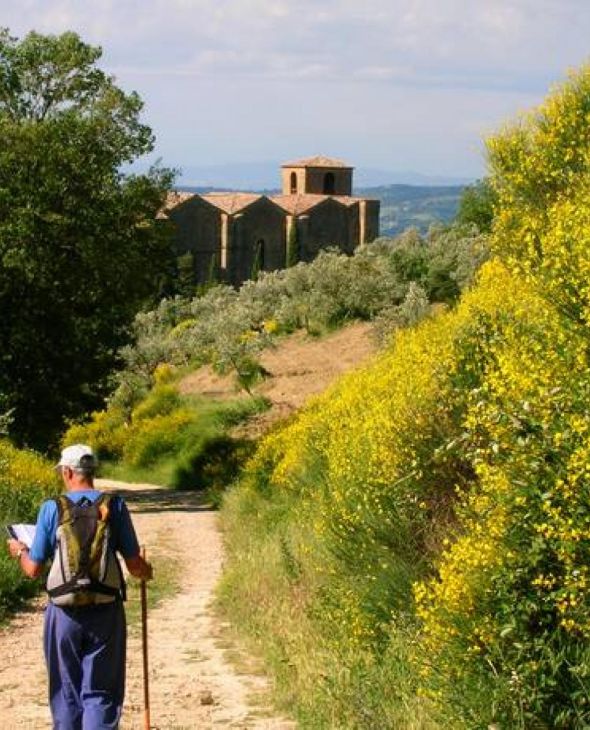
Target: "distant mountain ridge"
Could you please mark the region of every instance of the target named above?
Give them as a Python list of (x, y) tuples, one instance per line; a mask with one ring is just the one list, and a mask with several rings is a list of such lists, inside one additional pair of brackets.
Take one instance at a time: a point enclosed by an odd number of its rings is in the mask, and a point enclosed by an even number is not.
[[(179, 188), (229, 189), (251, 191), (277, 189), (280, 185), (280, 162), (272, 161), (270, 162), (237, 163), (203, 166), (180, 166), (181, 172), (178, 181)], [(468, 178), (425, 174), (408, 171), (391, 171), (374, 168), (357, 167), (354, 172), (355, 187), (360, 188), (387, 186), (393, 184), (425, 186), (435, 186), (464, 185), (473, 182), (473, 178)]]

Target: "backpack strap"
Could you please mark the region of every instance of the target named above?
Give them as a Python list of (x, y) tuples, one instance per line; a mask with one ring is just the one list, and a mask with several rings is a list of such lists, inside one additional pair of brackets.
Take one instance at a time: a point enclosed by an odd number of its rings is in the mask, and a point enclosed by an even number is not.
[[(102, 492), (97, 503), (101, 512), (101, 519), (109, 520), (115, 504), (121, 505), (122, 499), (119, 495), (106, 492)], [(123, 601), (127, 601), (127, 587), (125, 578), (121, 566), (120, 562), (115, 556), (115, 564), (119, 574), (120, 589), (117, 595), (119, 595)], [(110, 521), (110, 527), (117, 540), (120, 530), (120, 524)]]
[(53, 500), (56, 504), (58, 519), (58, 525), (60, 525), (71, 518), (71, 507), (73, 506), (73, 502), (68, 499), (66, 495), (62, 494)]
[[(114, 508), (122, 503), (122, 499), (119, 495), (108, 492), (102, 492), (96, 503), (99, 510), (99, 520), (110, 521), (109, 528), (113, 531), (117, 538), (120, 530), (120, 524), (114, 522), (110, 519)], [(94, 589), (98, 593), (102, 592), (108, 595), (115, 595), (123, 601), (127, 601), (127, 587), (125, 577), (120, 562), (114, 554), (115, 565), (119, 575), (119, 580), (120, 588), (113, 594), (108, 586), (101, 586)]]
[[(110, 587), (94, 581), (89, 581), (89, 583), (83, 587), (83, 590), (121, 598), (122, 596), (122, 590)], [(48, 594), (51, 598), (82, 590), (78, 584), (76, 578), (73, 579), (65, 583), (54, 589), (48, 590)]]

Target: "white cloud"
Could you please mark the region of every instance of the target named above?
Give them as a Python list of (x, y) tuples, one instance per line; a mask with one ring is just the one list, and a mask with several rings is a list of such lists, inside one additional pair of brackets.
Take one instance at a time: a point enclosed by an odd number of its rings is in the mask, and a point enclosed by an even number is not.
[[(25, 23), (44, 32), (75, 28), (92, 41), (101, 43), (115, 67), (127, 65), (139, 56), (143, 64), (177, 72), (180, 60), (189, 72), (234, 73), (236, 64), (226, 62), (230, 56), (244, 57), (243, 73), (285, 75), (290, 68), (293, 78), (302, 77), (301, 66), (323, 69), (327, 76), (344, 77), (352, 71), (363, 77), (380, 76), (375, 70), (401, 66), (413, 69), (416, 76), (425, 71), (444, 79), (448, 67), (450, 84), (460, 71), (485, 86), (489, 77), (509, 73), (516, 77), (545, 76), (572, 63), (579, 63), (588, 51), (587, 39), (590, 28), (590, 3), (571, 0), (489, 0), (465, 4), (464, 0), (366, 0), (360, 5), (357, 0), (145, 0), (96, 0), (91, 4), (67, 0), (3, 0), (4, 22), (22, 33), (27, 29)], [(385, 72), (380, 78), (396, 77)]]
[[(2, 0), (2, 23), (19, 36), (32, 28), (44, 32), (78, 31), (86, 41), (104, 46), (103, 64), (128, 88), (136, 88), (146, 100), (148, 117), (155, 120), (163, 151), (173, 151), (190, 139), (189, 119), (197, 138), (208, 139), (198, 153), (233, 160), (242, 148), (261, 146), (281, 148), (285, 135), (305, 153), (305, 144), (318, 153), (330, 138), (345, 148), (347, 139), (368, 158), (375, 156), (405, 157), (412, 153), (424, 168), (426, 149), (434, 165), (457, 165), (457, 172), (480, 164), (472, 152), (478, 145), (478, 130), (539, 99), (550, 82), (562, 77), (567, 67), (578, 65), (587, 58), (590, 26), (590, 3), (585, 0), (418, 0), (252, 0), (95, 0), (91, 4), (75, 0)], [(260, 141), (253, 142), (258, 129)]]

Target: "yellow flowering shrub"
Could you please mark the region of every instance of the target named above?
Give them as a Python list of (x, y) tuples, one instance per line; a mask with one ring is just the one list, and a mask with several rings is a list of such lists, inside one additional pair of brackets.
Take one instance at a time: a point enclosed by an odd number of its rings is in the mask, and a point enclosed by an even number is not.
[[(299, 705), (314, 708), (319, 727), (410, 727), (418, 715), (439, 728), (585, 728), (590, 726), (590, 291), (590, 69), (587, 65), (560, 87), (538, 108), (488, 141), (491, 183), (497, 201), (492, 236), (493, 259), (483, 267), (478, 281), (453, 311), (438, 314), (416, 328), (398, 333), (389, 349), (359, 371), (347, 375), (284, 426), (264, 439), (246, 472), (241, 489), (255, 508), (233, 495), (226, 517), (239, 537), (241, 516), (258, 538), (247, 543), (250, 575), (264, 574), (270, 595), (257, 594), (255, 579), (242, 587), (240, 539), (231, 534), (229, 580), (235, 601), (253, 599), (249, 621), (291, 668), (287, 684), (298, 684), (304, 696)], [(385, 687), (378, 698), (363, 690), (382, 676), (377, 669), (393, 658), (404, 663), (387, 674), (407, 689), (393, 700), (408, 710), (404, 717), (383, 711), (390, 701)], [(319, 658), (311, 669), (306, 655), (297, 653), (297, 621), (276, 628), (265, 623), (264, 615), (279, 616), (276, 608), (299, 615)], [(364, 698), (361, 707), (346, 689), (356, 675)], [(371, 673), (352, 658), (369, 653), (376, 663)]]
[[(416, 532), (417, 521), (425, 520), (421, 530), (430, 530), (437, 510), (448, 510), (456, 486), (474, 477), (454, 443), (462, 437), (463, 415), (468, 402), (463, 393), (464, 380), (475, 386), (482, 378), (481, 365), (474, 356), (482, 326), (471, 333), (472, 323), (511, 309), (512, 318), (532, 308), (532, 298), (522, 294), (520, 281), (514, 279), (496, 261), (484, 266), (478, 291), (466, 298), (458, 309), (424, 322), (418, 329), (399, 332), (391, 348), (365, 368), (349, 374), (307, 406), (289, 425), (265, 437), (249, 467), (259, 485), (265, 473), (267, 487), (297, 490), (314, 501), (314, 525), (319, 533), (325, 532), (349, 545), (354, 536), (356, 555), (372, 545), (376, 535), (388, 530), (399, 532), (410, 518), (413, 542), (422, 536)], [(315, 483), (304, 483), (312, 462), (321, 466), (322, 489)], [(474, 337), (465, 346), (466, 331)]]
[[(390, 349), (365, 368), (346, 376), (281, 429), (264, 439), (245, 476), (244, 484), (259, 490), (271, 504), (280, 492), (298, 497), (285, 525), (305, 524), (308, 537), (294, 546), (294, 558), (315, 594), (310, 599), (320, 627), (318, 641), (330, 651), (385, 647), (395, 622), (415, 603), (416, 617), (423, 626), (413, 644), (413, 665), (420, 680), (417, 689), (439, 721), (472, 728), (474, 708), (481, 726), (501, 720), (509, 727), (525, 727), (533, 721), (567, 728), (572, 716), (585, 717), (587, 697), (583, 650), (589, 627), (590, 501), (587, 487), (590, 425), (586, 412), (589, 390), (586, 334), (517, 273), (512, 273), (496, 259), (483, 267), (477, 286), (465, 295), (455, 311), (443, 313), (415, 329), (399, 333)], [(280, 535), (280, 521), (272, 527)]]
[(590, 182), (590, 147), (588, 139), (590, 120), (590, 64), (575, 72), (539, 106), (487, 142), (488, 156), (492, 173), (491, 182), (498, 196), (497, 216), (494, 225), (493, 248), (511, 268), (520, 272), (531, 282), (537, 285), (564, 313), (578, 321), (588, 321), (588, 245), (590, 236), (589, 213), (587, 202)]
[[(60, 485), (52, 466), (47, 460), (34, 452), (17, 449), (6, 440), (0, 440), (0, 524), (8, 524), (12, 522), (34, 522), (39, 508), (43, 500), (55, 496), (58, 492)], [(0, 618), (4, 617), (6, 610), (14, 605), (19, 598), (32, 594), (38, 589), (38, 585), (25, 578), (16, 564), (9, 556), (7, 550), (3, 549), (0, 553)]]
[(93, 412), (87, 422), (82, 424), (72, 424), (62, 437), (62, 445), (66, 446), (76, 443), (87, 443), (94, 449), (100, 459), (117, 459), (131, 457), (134, 464), (140, 458), (148, 439), (148, 433), (155, 435), (160, 431), (164, 432), (163, 443), (171, 440), (165, 436), (166, 424), (180, 425), (186, 423), (186, 412), (177, 418), (165, 419), (174, 412), (181, 410), (182, 400), (176, 386), (169, 383), (170, 374), (167, 366), (161, 366), (156, 373), (156, 384), (134, 408), (129, 422), (124, 410), (116, 405), (111, 404), (106, 410)]
[(131, 421), (135, 424), (141, 421), (163, 415), (167, 415), (181, 406), (182, 400), (180, 393), (175, 385), (167, 383), (158, 383), (154, 387), (147, 395), (133, 410), (131, 416)]
[(129, 434), (123, 448), (123, 457), (126, 463), (132, 466), (147, 466), (155, 462), (158, 458), (173, 453), (177, 450), (179, 441), (179, 434), (195, 421), (195, 415), (193, 411), (187, 408), (178, 408), (170, 413), (140, 420), (129, 428)]
[(163, 385), (168, 384), (174, 380), (176, 376), (176, 371), (174, 367), (168, 363), (164, 362), (158, 365), (155, 369), (153, 375), (154, 383), (157, 385)]
[(486, 342), (486, 373), (482, 388), (472, 395), (465, 420), (465, 442), (478, 476), (477, 487), (462, 496), (458, 514), (457, 538), (444, 551), (433, 579), (416, 583), (415, 594), (424, 627), (422, 641), (423, 692), (440, 706), (453, 707), (457, 718), (466, 718), (479, 697), (489, 697), (488, 711), (481, 718), (482, 723), (500, 720), (506, 727), (586, 727), (590, 721), (590, 681), (588, 566), (590, 562), (590, 474), (588, 337), (590, 250), (589, 160), (590, 68), (584, 68), (553, 93), (539, 109), (488, 142), (499, 206), (494, 228), (493, 249), (536, 297), (538, 303), (502, 325), (501, 337)]
[(128, 437), (128, 429), (123, 413), (120, 409), (112, 407), (106, 410), (93, 412), (87, 422), (83, 424), (74, 424), (69, 427), (62, 438), (62, 447), (78, 443), (85, 443), (91, 446), (100, 459), (118, 457), (123, 453), (123, 449)]
[(37, 509), (42, 500), (56, 493), (59, 486), (58, 481), (50, 463), (35, 452), (17, 449), (6, 440), (0, 440), (0, 511), (2, 515), (25, 520), (34, 518)]
[[(433, 654), (460, 629), (439, 619), (442, 611), (468, 612), (477, 600), (482, 574), (499, 568), (503, 554), (496, 549), (503, 534), (507, 511), (479, 491), (479, 509), (494, 512), (493, 529), (481, 529), (474, 520), (474, 531), (453, 542), (458, 517), (455, 506), (484, 478), (481, 438), (467, 428), (485, 389), (489, 368), (495, 361), (489, 348), (503, 342), (505, 333), (515, 321), (542, 322), (546, 304), (496, 260), (484, 266), (476, 289), (464, 297), (457, 310), (440, 313), (415, 329), (399, 332), (390, 348), (365, 367), (345, 376), (285, 425), (262, 441), (244, 476), (242, 490), (257, 490), (268, 502), (269, 515), (286, 494), (293, 498), (294, 510), (271, 524), (276, 539), (280, 541), (282, 532), (298, 525), (303, 537), (293, 542), (291, 562), (299, 565), (318, 624), (318, 643), (326, 651), (351, 655), (370, 646), (379, 654), (386, 645), (393, 626), (413, 605), (412, 584), (429, 574), (438, 555), (456, 545), (453, 562), (443, 565), (438, 583), (418, 582), (416, 590), (420, 618), (429, 626), (422, 635), (422, 650)], [(501, 474), (489, 488), (494, 493), (510, 487)], [(432, 613), (424, 609), (427, 599)]]

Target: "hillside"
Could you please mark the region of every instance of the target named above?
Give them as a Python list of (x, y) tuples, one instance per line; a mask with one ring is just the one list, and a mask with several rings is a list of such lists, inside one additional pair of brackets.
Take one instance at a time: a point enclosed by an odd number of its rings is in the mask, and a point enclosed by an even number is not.
[(590, 67), (570, 76), (535, 112), (516, 120), (487, 141), (491, 187), (496, 197), (490, 244), (492, 255), (455, 306), (398, 331), (387, 346), (363, 368), (346, 375), (287, 422), (260, 440), (238, 483), (224, 498), (222, 516), (228, 552), (221, 593), (228, 617), (257, 643), (276, 681), (278, 699), (295, 714), (302, 727), (484, 730), (488, 728), (581, 730), (590, 726), (590, 505), (589, 332), (590, 210), (586, 185), (590, 179), (588, 124)]
[[(322, 392), (343, 373), (358, 366), (377, 350), (376, 344), (371, 335), (372, 327), (370, 323), (357, 322), (321, 338), (311, 337), (301, 330), (281, 340), (271, 349), (264, 351), (260, 357), (260, 363), (268, 374), (252, 391), (257, 395), (264, 396), (270, 403), (270, 409), (249, 419), (245, 424), (234, 429), (234, 433), (255, 437), (261, 435), (270, 425), (287, 416), (300, 407), (311, 397)], [(235, 376), (221, 376), (214, 373), (211, 366), (207, 365), (184, 377), (179, 384), (179, 391), (184, 394), (195, 394), (212, 398), (230, 398), (236, 395)]]
[(430, 185), (426, 186), (393, 184), (384, 186), (360, 188), (355, 192), (359, 195), (381, 200), (380, 221), (380, 231), (382, 236), (395, 236), (410, 227), (415, 227), (423, 233), (427, 231), (430, 225), (439, 222), (450, 222), (456, 215), (459, 202), (464, 186), (454, 185), (450, 186)]

